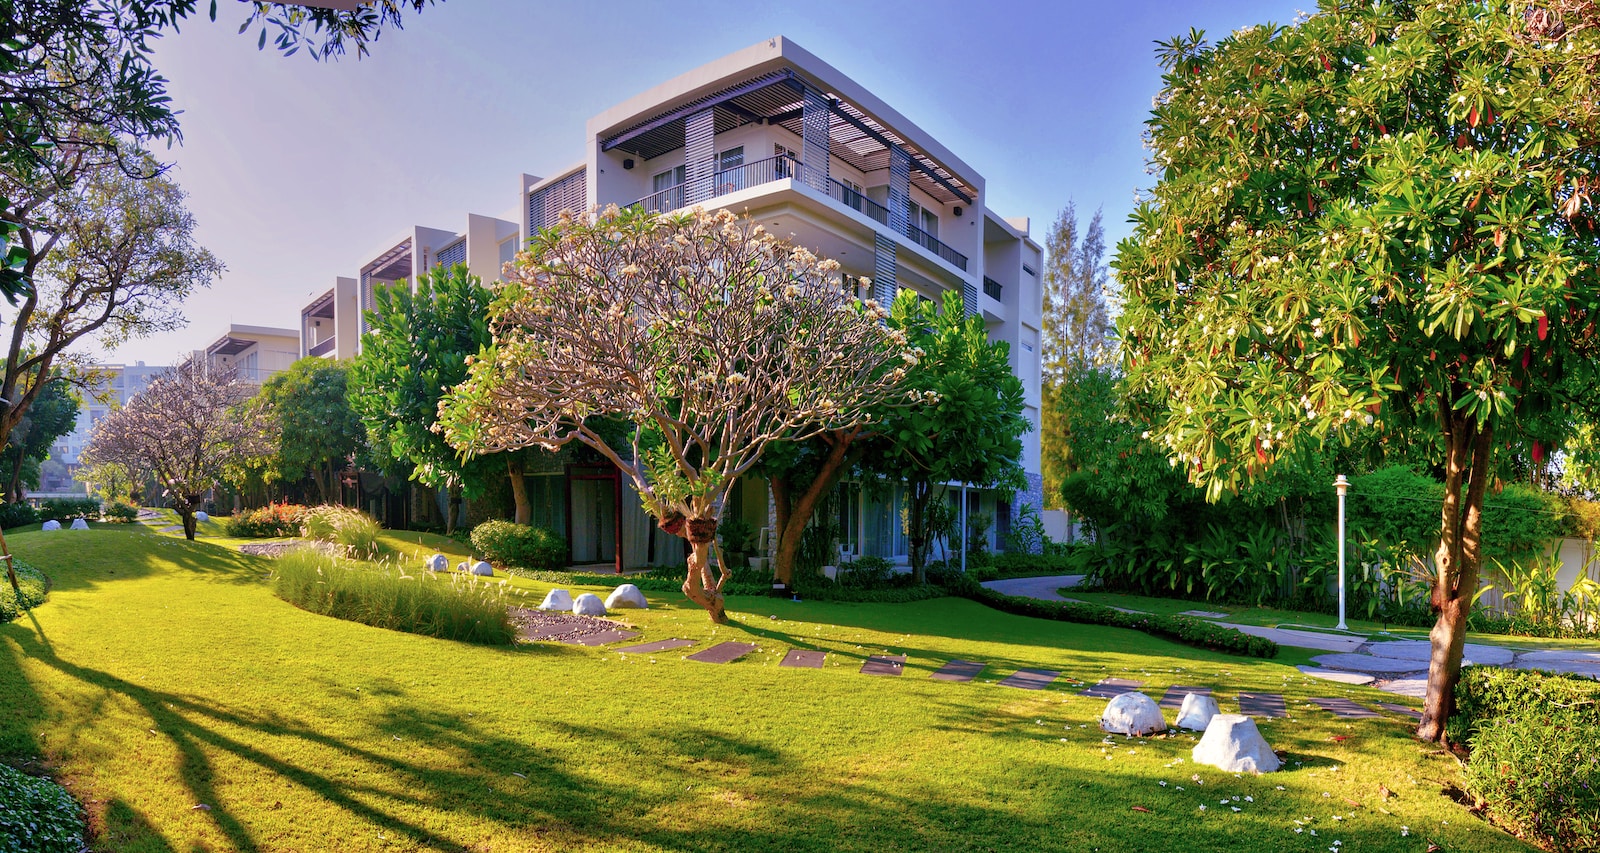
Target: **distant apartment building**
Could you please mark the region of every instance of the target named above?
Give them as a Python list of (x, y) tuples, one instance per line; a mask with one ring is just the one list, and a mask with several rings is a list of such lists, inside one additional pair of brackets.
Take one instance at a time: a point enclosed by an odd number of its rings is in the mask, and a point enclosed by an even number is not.
[(92, 429), (113, 407), (125, 405), (130, 398), (145, 388), (156, 377), (170, 370), (170, 366), (149, 366), (140, 361), (131, 364), (101, 364), (90, 367), (90, 388), (81, 392), (82, 402), (73, 431), (57, 440), (51, 449), (50, 457), (40, 467), (40, 489), (28, 493), (32, 498), (81, 497), (87, 493), (87, 486), (75, 479), (80, 457), (89, 440)]
[(300, 333), (294, 329), (231, 324), (224, 333), (202, 350), (195, 351), (191, 358), (213, 370), (236, 370), (241, 379), (258, 384), (289, 367), (300, 357)]
[[(515, 212), (505, 218), (469, 216), (464, 231), (414, 227), (360, 261), (356, 276), (342, 277), (302, 310), (301, 353), (347, 359), (359, 352), (362, 309), (370, 310), (373, 286), (409, 280), (434, 265), (463, 263), (489, 281), (527, 238), (553, 223), (560, 212), (614, 204), (664, 213), (689, 207), (728, 208), (842, 265), (844, 273), (872, 278), (872, 295), (884, 304), (906, 289), (936, 300), (949, 290), (960, 294), (967, 314), (984, 318), (991, 339), (1009, 344), (1013, 369), (1025, 387), (1025, 414), (1035, 429), (1024, 439), (1029, 488), (1016, 494), (951, 488), (950, 499), (965, 492), (970, 511), (990, 514), (990, 547), (1000, 546), (1015, 511), (1024, 504), (1042, 508), (1039, 445), (1041, 290), (1042, 248), (1030, 235), (1028, 218), (1004, 217), (988, 208), (982, 174), (875, 95), (791, 41), (778, 36), (660, 84), (588, 120), (582, 161), (548, 178), (521, 175)], [(570, 446), (527, 477), (536, 522), (566, 532), (574, 561), (634, 565), (681, 561), (681, 547), (663, 539), (611, 465)], [(904, 559), (908, 549), (900, 518), (905, 497), (898, 488), (874, 489), (847, 482), (838, 496), (843, 555)], [(772, 507), (763, 482), (746, 479), (736, 491), (731, 509), (759, 528), (768, 528)]]

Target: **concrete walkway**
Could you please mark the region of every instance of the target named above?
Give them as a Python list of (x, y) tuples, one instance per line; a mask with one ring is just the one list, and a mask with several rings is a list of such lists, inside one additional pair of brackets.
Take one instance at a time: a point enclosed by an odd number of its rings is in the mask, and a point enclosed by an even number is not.
[(1075, 587), (1084, 579), (1083, 575), (1053, 576), (1009, 579), (986, 582), (981, 586), (1008, 595), (1032, 598), (1049, 601), (1077, 601), (1060, 595), (1055, 590), (1067, 587)]

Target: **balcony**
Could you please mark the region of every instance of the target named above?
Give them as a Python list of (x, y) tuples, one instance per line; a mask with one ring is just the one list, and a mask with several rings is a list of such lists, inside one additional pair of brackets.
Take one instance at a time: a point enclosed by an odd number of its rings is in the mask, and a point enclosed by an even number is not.
[(309, 356), (324, 356), (334, 351), (336, 344), (336, 338), (331, 337), (310, 347), (308, 351)]
[(987, 296), (997, 301), (1001, 301), (1003, 289), (1001, 284), (991, 278), (983, 276), (983, 293)]
[[(788, 156), (779, 156), (713, 172), (710, 198), (720, 197), (763, 184), (785, 179), (814, 177), (812, 168)], [(827, 179), (825, 194), (844, 206), (852, 209), (883, 225), (889, 225), (889, 209), (831, 177)], [(630, 207), (640, 207), (651, 213), (667, 213), (687, 206), (687, 184), (681, 184), (658, 191), (637, 201)], [(907, 237), (962, 271), (968, 271), (968, 257), (915, 226), (909, 226)]]

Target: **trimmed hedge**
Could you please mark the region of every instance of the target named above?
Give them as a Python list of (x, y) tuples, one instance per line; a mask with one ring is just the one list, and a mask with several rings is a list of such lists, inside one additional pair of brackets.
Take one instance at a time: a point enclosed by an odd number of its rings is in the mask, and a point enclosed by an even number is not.
[(284, 503), (275, 503), (253, 510), (243, 510), (223, 520), (224, 531), (228, 536), (236, 538), (259, 538), (290, 537), (299, 536), (308, 511), (306, 506)]
[(28, 851), (32, 853), (75, 853), (83, 849), (84, 823), (79, 805), (63, 787), (49, 779), (30, 776), (0, 763), (0, 851)]
[(941, 578), (953, 593), (1005, 612), (1025, 616), (1086, 624), (1128, 628), (1196, 647), (1237, 655), (1268, 658), (1277, 656), (1279, 645), (1268, 639), (1251, 635), (1197, 618), (1178, 615), (1167, 616), (1154, 614), (1128, 613), (1105, 606), (1078, 602), (1055, 602), (1003, 594), (982, 586), (971, 578)]
[(1558, 851), (1600, 850), (1600, 746), (1594, 735), (1600, 728), (1600, 683), (1571, 675), (1530, 670), (1505, 670), (1488, 667), (1466, 667), (1456, 690), (1457, 713), (1448, 722), (1448, 732), (1455, 742), (1470, 744), (1470, 759), (1465, 773), (1468, 790), (1487, 806), (1492, 817), (1516, 834)]
[(0, 624), (19, 618), (23, 611), (37, 606), (45, 601), (48, 591), (48, 583), (42, 572), (20, 560), (13, 560), (22, 595), (20, 603), (8, 580), (4, 576), (4, 568), (0, 565)]
[(472, 529), (470, 539), (472, 547), (487, 560), (498, 565), (537, 569), (555, 569), (567, 563), (567, 544), (565, 538), (550, 529), (518, 524), (501, 520), (492, 520), (481, 523)]

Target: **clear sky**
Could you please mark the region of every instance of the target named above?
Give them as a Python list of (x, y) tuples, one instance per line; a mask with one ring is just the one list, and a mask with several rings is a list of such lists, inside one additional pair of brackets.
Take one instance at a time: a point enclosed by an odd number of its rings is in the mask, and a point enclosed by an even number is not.
[(220, 2), (217, 23), (193, 21), (157, 46), (156, 61), (182, 114), (183, 144), (156, 153), (172, 162), (199, 223), (198, 239), (228, 266), (222, 278), (186, 304), (188, 329), (126, 344), (105, 359), (166, 364), (222, 335), (229, 323), (298, 328), (300, 307), (413, 223), (458, 230), (468, 212), (499, 215), (516, 209), (519, 174), (549, 175), (580, 160), (586, 119), (668, 78), (775, 35), (786, 35), (892, 105), (987, 178), (989, 206), (1002, 216), (1029, 216), (1040, 244), (1049, 222), (1070, 198), (1083, 216), (1102, 206), (1110, 243), (1124, 236), (1134, 189), (1150, 185), (1139, 134), (1160, 81), (1152, 44), (1196, 26), (1216, 36), (1248, 24), (1291, 21), (1298, 6), (1285, 0), (980, 2), (834, 2), (738, 4), (705, 0), (574, 2), (530, 0), (450, 0), (406, 19), (405, 30), (386, 32), (367, 59), (322, 63), (255, 50), (255, 34), (236, 35), (243, 8)]

